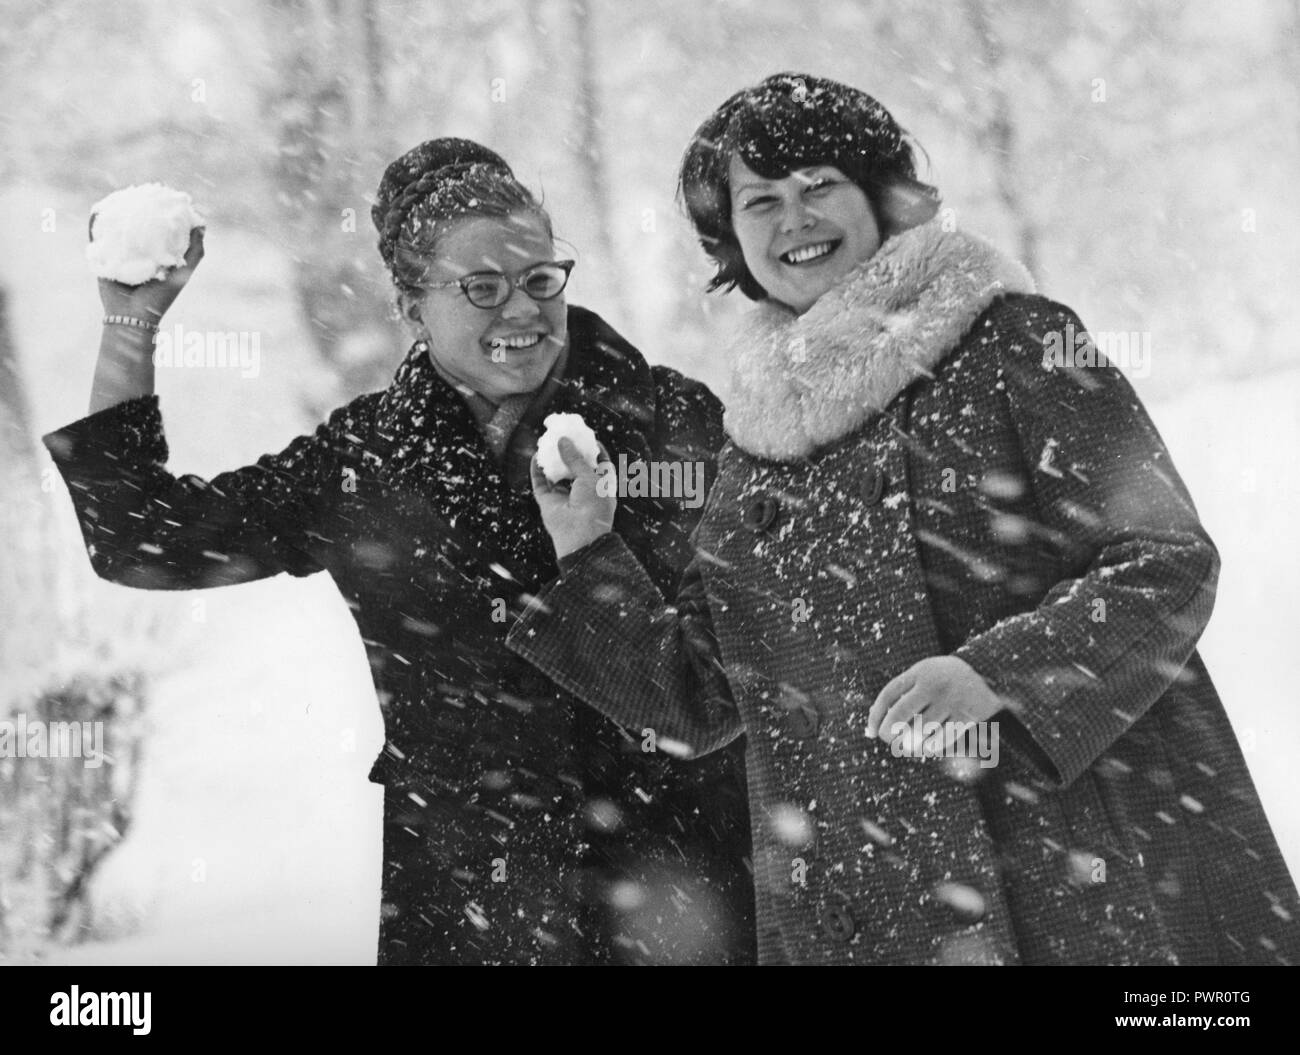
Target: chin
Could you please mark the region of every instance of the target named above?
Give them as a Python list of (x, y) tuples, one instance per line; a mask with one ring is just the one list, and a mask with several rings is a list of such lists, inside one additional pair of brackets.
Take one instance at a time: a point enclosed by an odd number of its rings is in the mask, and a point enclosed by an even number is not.
[(789, 289), (788, 294), (789, 299), (777, 297), (800, 313), (809, 309), (819, 300), (843, 281), (852, 269), (845, 269), (842, 273), (832, 276), (821, 276), (821, 280), (812, 284)]
[(826, 290), (812, 292), (804, 290), (790, 290), (784, 295), (779, 293), (775, 295), (775, 299), (800, 315), (813, 306)]
[(498, 399), (507, 397), (535, 392), (542, 384), (547, 374), (547, 370), (522, 372), (494, 379), (493, 388)]

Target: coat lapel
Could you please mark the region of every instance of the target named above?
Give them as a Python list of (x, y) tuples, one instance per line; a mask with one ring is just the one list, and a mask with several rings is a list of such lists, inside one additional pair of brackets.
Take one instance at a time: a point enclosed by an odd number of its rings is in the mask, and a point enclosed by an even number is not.
[(857, 430), (916, 379), (927, 375), (956, 346), (985, 308), (1001, 293), (1033, 291), (1033, 282), (1025, 269), (976, 236), (942, 230), (942, 220), (936, 219), (895, 236), (801, 316), (768, 300), (747, 316), (731, 346), (732, 382), (724, 423), (727, 433), (741, 449), (777, 461), (795, 461)]

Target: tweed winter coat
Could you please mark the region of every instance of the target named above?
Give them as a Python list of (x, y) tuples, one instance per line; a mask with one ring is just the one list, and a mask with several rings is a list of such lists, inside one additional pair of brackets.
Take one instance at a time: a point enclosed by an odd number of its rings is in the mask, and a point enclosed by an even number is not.
[[(385, 719), (386, 743), (370, 777), (386, 786), (380, 963), (576, 963), (753, 962), (752, 893), (743, 772), (738, 752), (702, 772), (669, 761), (557, 689), (504, 647), (512, 611), (556, 573), (555, 558), (529, 487), (528, 464), (544, 412), (580, 412), (616, 457), (695, 461), (712, 481), (714, 453), (722, 443), (720, 404), (705, 387), (663, 367), (648, 367), (640, 354), (591, 312), (571, 307), (564, 376), (531, 405), (502, 464), (493, 457), (466, 402), (437, 374), (421, 345), (414, 346), (387, 390), (361, 396), (281, 452), (210, 480), (171, 476), (156, 397), (132, 400), (84, 419), (44, 439), (69, 486), (94, 568), (103, 578), (142, 589), (191, 589), (241, 583), (275, 574), (329, 571), (350, 607), (364, 641)], [(618, 524), (658, 589), (672, 592), (689, 558), (689, 534), (701, 512), (679, 498), (629, 498)]]
[[(895, 237), (802, 316), (762, 304), (733, 348), (735, 375), (719, 468), (676, 607), (668, 606), (616, 529), (564, 561), (564, 573), (510, 631), (510, 647), (615, 720), (706, 754), (746, 732), (761, 963), (1215, 964), (1300, 962), (1300, 905), (1220, 701), (1194, 648), (1211, 610), (1220, 562), (1162, 442), (1125, 378), (1092, 351), (1058, 362), (1050, 336), (1085, 332), (1070, 309), (1034, 294), (1024, 270), (975, 238), (942, 230), (936, 220)], [(994, 718), (1000, 751), (929, 760), (898, 755), (889, 739), (864, 736), (868, 710), (884, 684), (919, 660), (944, 653), (963, 657), (1009, 705)]]

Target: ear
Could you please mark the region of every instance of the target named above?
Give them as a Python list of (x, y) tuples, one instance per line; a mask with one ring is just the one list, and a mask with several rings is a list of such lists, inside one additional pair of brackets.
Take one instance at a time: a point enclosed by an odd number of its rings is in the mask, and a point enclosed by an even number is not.
[(403, 319), (417, 327), (423, 325), (422, 312), (422, 303), (420, 298), (407, 292), (400, 292), (398, 296), (398, 304), (400, 313)]
[(900, 180), (881, 189), (877, 196), (876, 207), (879, 214), (877, 219), (882, 235), (893, 235), (928, 222), (937, 214), (941, 201), (937, 188), (913, 180)]

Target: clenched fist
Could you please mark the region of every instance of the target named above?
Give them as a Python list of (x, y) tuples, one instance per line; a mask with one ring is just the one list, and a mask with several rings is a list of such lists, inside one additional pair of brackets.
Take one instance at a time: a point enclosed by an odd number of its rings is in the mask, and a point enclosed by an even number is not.
[(124, 315), (157, 324), (188, 282), (204, 255), (204, 228), (196, 227), (191, 230), (190, 239), (183, 266), (171, 268), (163, 278), (150, 280), (135, 286), (104, 278), (98, 279), (100, 298), (107, 314)]
[(558, 449), (573, 479), (554, 483), (548, 481), (534, 456), (531, 469), (532, 486), (544, 525), (553, 542), (558, 559), (577, 551), (612, 530), (617, 504), (616, 470), (602, 447), (597, 467), (591, 467), (568, 437), (559, 439)]

